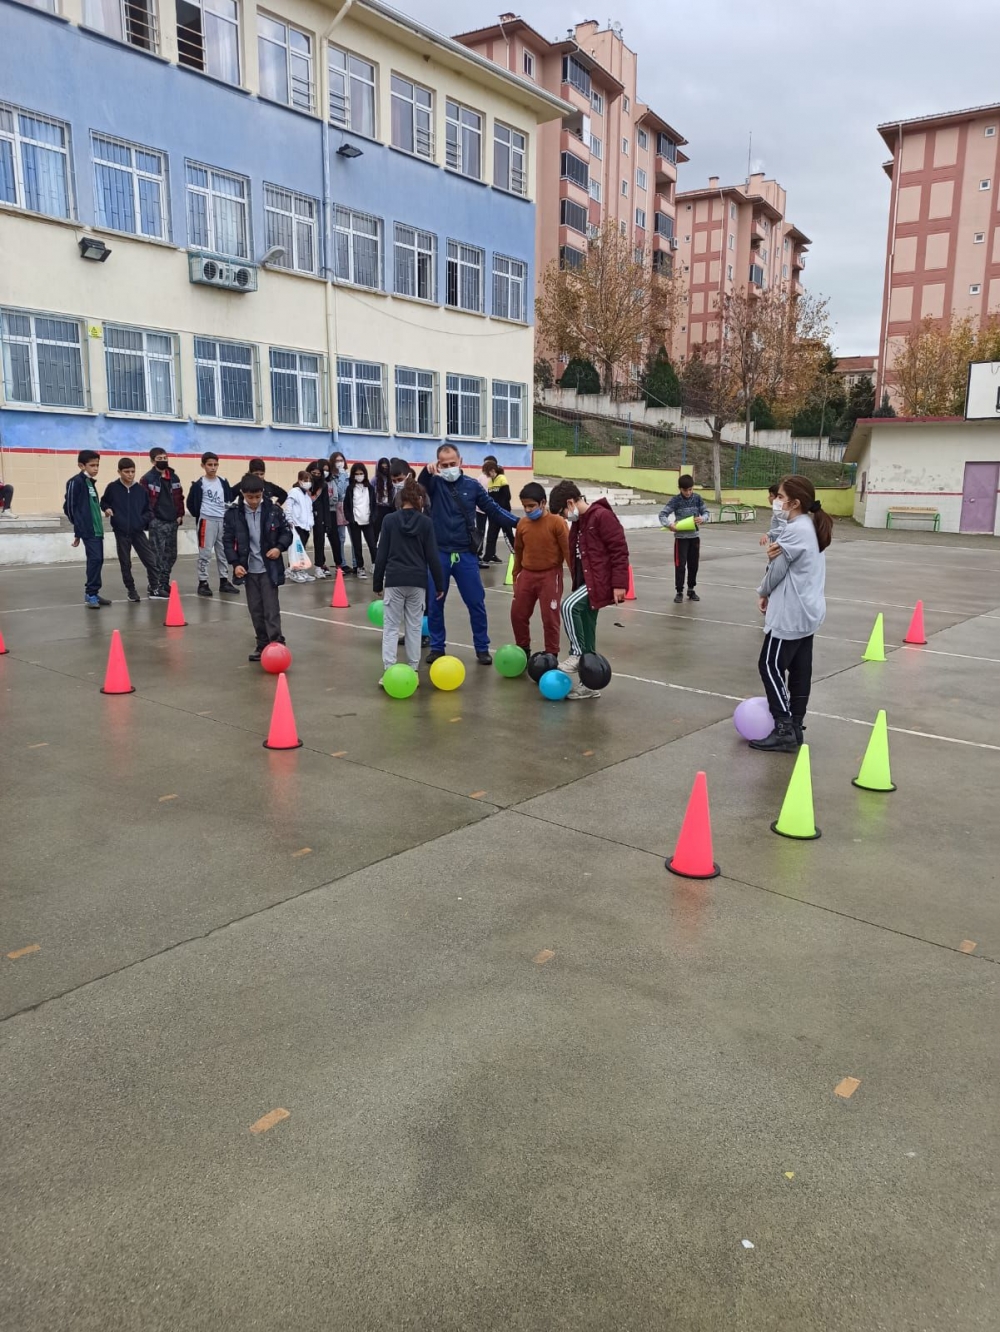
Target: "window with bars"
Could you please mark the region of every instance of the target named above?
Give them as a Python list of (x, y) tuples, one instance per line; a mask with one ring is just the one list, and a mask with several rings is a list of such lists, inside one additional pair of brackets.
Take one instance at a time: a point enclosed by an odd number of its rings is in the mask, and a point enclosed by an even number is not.
[(446, 378), (446, 432), (449, 437), (479, 439), (483, 437), (485, 416), (486, 382), (483, 378), (448, 374)]
[(265, 245), (268, 250), (279, 247), (285, 252), (270, 261), (278, 268), (316, 274), (318, 262), (317, 223), (319, 212), (318, 200), (272, 185), (264, 184)]
[(527, 193), (527, 139), (524, 134), (499, 122), (495, 122), (494, 133), (494, 187), (524, 197)]
[(272, 408), (272, 419), (277, 424), (307, 427), (319, 427), (325, 425), (325, 395), (323, 391), (324, 358), (316, 354), (271, 348), (269, 355)]
[(95, 177), (95, 199), (98, 224), (111, 230), (168, 240), (168, 196), (165, 154), (94, 132), (91, 137)]
[(560, 224), (585, 234), (587, 226), (588, 216), (586, 208), (568, 199), (561, 199), (560, 204)]
[(370, 138), (376, 137), (376, 65), (331, 44), (328, 49), (329, 93), (329, 120), (334, 124)]
[(421, 157), (434, 160), (433, 107), (433, 94), (430, 90), (394, 74), (391, 78), (391, 142), (394, 147)]
[(382, 290), (382, 219), (338, 206), (335, 210), (334, 242), (335, 246), (334, 273), (339, 280), (376, 290)]
[(58, 14), (57, 0), (21, 0), (30, 6), (47, 13)]
[(232, 85), (240, 86), (240, 12), (238, 0), (177, 0), (176, 8), (178, 59), (180, 64), (203, 72)]
[(4, 391), (7, 402), (53, 407), (84, 408), (88, 405), (84, 362), (82, 329), (79, 321), (28, 312), (4, 310), (0, 312), (0, 335), (2, 339)]
[(436, 277), (437, 252), (435, 234), (396, 222), (394, 229), (394, 290), (396, 294), (433, 302), (437, 300)]
[(67, 218), (71, 216), (69, 157), (69, 126), (61, 121), (0, 102), (0, 202), (51, 216)]
[(438, 378), (434, 372), (397, 366), (395, 374), (396, 414), (396, 430), (398, 434), (418, 436), (435, 436), (439, 433), (437, 404)]
[(257, 418), (255, 383), (255, 348), (249, 344), (222, 341), (195, 337), (194, 343), (197, 391), (197, 410), (200, 417), (211, 419), (253, 421)]
[(522, 261), (495, 254), (493, 260), (493, 301), (492, 312), (494, 316), (508, 319), (518, 322), (525, 322), (527, 317), (527, 264)]
[[(140, 49), (154, 52), (158, 50), (158, 25), (155, 0), (83, 0), (83, 25), (97, 30), (119, 41), (125, 42)], [(48, 3), (38, 3), (34, 6), (54, 13), (58, 12), (55, 0)]]
[(129, 327), (104, 324), (105, 364), (109, 411), (142, 415), (176, 416), (178, 412), (176, 388), (178, 345), (177, 338), (172, 334)]
[(564, 151), (561, 155), (561, 178), (568, 180), (586, 190), (590, 185), (589, 170), (587, 163), (570, 152)]
[(384, 366), (377, 363), (338, 358), (337, 365), (338, 387), (338, 417), (340, 429), (347, 429), (383, 433), (386, 429), (386, 417), (384, 383)]
[(522, 441), (525, 437), (525, 416), (524, 407), (526, 396), (526, 388), (525, 384), (493, 380), (493, 436), (494, 440), (513, 441)]
[(247, 178), (186, 161), (188, 228), (188, 245), (227, 256), (245, 259), (250, 256), (249, 215), (249, 182)]
[(260, 96), (307, 111), (312, 111), (314, 104), (314, 89), (312, 39), (308, 34), (262, 11), (257, 13)]
[(446, 102), (446, 167), (475, 180), (482, 180), (482, 129), (483, 119), (481, 114), (448, 98)]
[(446, 305), (469, 312), (482, 313), (484, 303), (484, 251), (475, 247), (449, 240), (447, 246), (446, 285)]

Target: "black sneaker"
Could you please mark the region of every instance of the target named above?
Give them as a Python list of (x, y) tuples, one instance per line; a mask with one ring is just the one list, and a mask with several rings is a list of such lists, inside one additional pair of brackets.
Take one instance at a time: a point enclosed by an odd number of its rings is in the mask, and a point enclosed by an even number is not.
[(100, 607), (106, 607), (112, 604), (111, 600), (101, 597), (99, 594), (96, 598), (97, 605)]
[(689, 601), (698, 602), (702, 599), (700, 597), (693, 589), (689, 589), (687, 596)]
[(433, 649), (428, 654), (426, 658), (426, 664), (430, 666), (434, 662), (444, 657), (446, 654), (444, 650)]
[(683, 602), (683, 592), (677, 592), (674, 598), (674, 603), (679, 604)]
[(479, 664), (488, 666), (493, 664), (493, 656), (487, 651), (485, 652), (477, 652), (476, 657)]
[(150, 590), (149, 595), (150, 599), (163, 599), (165, 600), (169, 598), (169, 591), (166, 589), (160, 588), (155, 590)]
[(755, 750), (778, 753), (796, 753), (799, 747), (791, 720), (776, 720), (775, 727), (771, 734), (763, 740), (749, 742), (749, 747)]
[(206, 597), (211, 598), (213, 595), (212, 591), (207, 581), (199, 581), (197, 588), (197, 595), (201, 597)]
[(227, 579), (220, 580), (219, 590), (221, 594), (236, 595), (240, 595), (240, 590)]
[(260, 662), (263, 648), (258, 648), (248, 655), (248, 662)]
[(129, 589), (127, 595), (130, 602), (138, 603), (141, 599), (136, 589), (134, 588)]
[(503, 564), (504, 562), (502, 558), (498, 556), (494, 556), (489, 559), (488, 564)]

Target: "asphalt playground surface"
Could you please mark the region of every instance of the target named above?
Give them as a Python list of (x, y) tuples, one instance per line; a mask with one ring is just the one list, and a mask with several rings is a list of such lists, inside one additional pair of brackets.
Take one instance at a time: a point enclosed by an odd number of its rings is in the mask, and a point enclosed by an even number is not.
[[(81, 564), (0, 571), (0, 784), (0, 1326), (7, 1332), (340, 1332), (511, 1329), (965, 1332), (998, 1328), (1000, 932), (1000, 543), (987, 539), (859, 532), (840, 523), (828, 559), (828, 617), (817, 643), (809, 731), (819, 841), (789, 841), (771, 833), (794, 760), (749, 752), (730, 722), (736, 700), (758, 692), (760, 525), (705, 530), (698, 605), (674, 606), (669, 539), (656, 530), (629, 533), (639, 600), (601, 614), (597, 638), (616, 675), (599, 702), (546, 703), (533, 685), (476, 665), (461, 603), (449, 596), (448, 636), (469, 674), (455, 694), (422, 687), (405, 703), (380, 694), (379, 636), (365, 619), (371, 584), (349, 582), (350, 610), (330, 610), (331, 583), (285, 587), (282, 606), (301, 750), (264, 750), (275, 680), (246, 662), (252, 639), (243, 600), (195, 598), (193, 560), (178, 563), (187, 628), (165, 630), (163, 602), (126, 603), (113, 558), (105, 563), (106, 610), (83, 607)], [(665, 872), (696, 771), (707, 772), (719, 879), (693, 883)], [(852, 787), (878, 708), (888, 710), (894, 795)], [(121, 629), (135, 694), (100, 694), (111, 629)], [(501, 568), (486, 576), (493, 646), (511, 641)], [(900, 647), (916, 598), (925, 601), (928, 647)], [(860, 662), (877, 611), (885, 612), (887, 661)]]

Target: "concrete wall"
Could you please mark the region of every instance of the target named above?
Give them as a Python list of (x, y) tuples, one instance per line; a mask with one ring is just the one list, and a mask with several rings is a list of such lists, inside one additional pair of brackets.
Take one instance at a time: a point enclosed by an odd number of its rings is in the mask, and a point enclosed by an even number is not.
[[(550, 479), (567, 478), (634, 488), (662, 495), (677, 493), (678, 470), (632, 468), (633, 449), (624, 446), (618, 455), (580, 455), (548, 450), (535, 453), (535, 473)], [(826, 510), (834, 516), (851, 516), (853, 508), (853, 489), (818, 489), (817, 494)], [(722, 490), (723, 503), (741, 503), (768, 508), (771, 500), (765, 489), (734, 488)], [(695, 472), (695, 483), (707, 499), (712, 499), (711, 479), (699, 477)]]
[[(1000, 425), (989, 422), (980, 425), (954, 422), (873, 425), (870, 445), (858, 465), (859, 485), (862, 472), (867, 472), (864, 505), (855, 505), (855, 517), (867, 527), (885, 527), (887, 510), (894, 504), (936, 508), (941, 514), (941, 531), (960, 532), (965, 463), (970, 462), (1000, 462)], [(1000, 506), (999, 502), (993, 531), (1000, 536)]]

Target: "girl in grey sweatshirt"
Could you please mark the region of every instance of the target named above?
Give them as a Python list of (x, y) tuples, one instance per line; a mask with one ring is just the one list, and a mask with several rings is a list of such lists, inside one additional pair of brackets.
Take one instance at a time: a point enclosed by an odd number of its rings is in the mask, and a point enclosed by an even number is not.
[(769, 547), (769, 564), (758, 590), (759, 606), (765, 617), (765, 635), (758, 665), (775, 726), (767, 739), (750, 742), (752, 748), (775, 752), (794, 753), (803, 741), (803, 724), (811, 687), (813, 636), (825, 619), (825, 551), (832, 537), (832, 520), (822, 509), (810, 479), (794, 475), (783, 478), (778, 492), (787, 520), (777, 542)]

